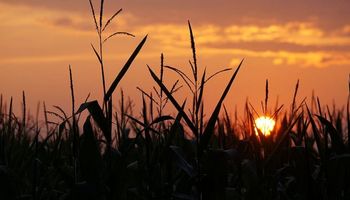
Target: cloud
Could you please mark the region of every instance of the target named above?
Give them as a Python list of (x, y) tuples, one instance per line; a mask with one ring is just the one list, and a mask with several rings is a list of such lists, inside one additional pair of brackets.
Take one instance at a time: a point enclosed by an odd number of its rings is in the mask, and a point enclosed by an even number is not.
[(30, 9), (39, 9), (37, 8), (48, 10), (65, 11), (69, 10), (70, 11), (76, 11), (74, 12), (81, 11), (88, 7), (88, 2), (84, 0), (64, 1), (65, 0), (61, 1), (35, 0), (0, 0), (0, 3), (5, 6), (20, 7), (26, 7)]
[[(203, 22), (201, 25), (192, 26), (195, 36), (197, 47), (200, 48), (200, 53), (210, 56), (215, 55), (226, 55), (269, 59), (272, 65), (280, 66), (287, 65), (297, 65), (307, 67), (324, 67), (338, 65), (346, 65), (350, 64), (350, 23), (334, 29), (327, 29), (314, 22), (306, 21), (292, 21), (285, 23), (273, 23), (262, 25), (252, 23), (248, 24), (237, 24), (217, 25)], [(4, 4), (0, 3), (0, 6), (3, 11), (0, 15), (0, 19), (3, 23), (0, 30), (10, 29), (18, 32), (24, 27), (31, 28), (46, 29), (50, 31), (61, 32), (67, 34), (95, 34), (94, 26), (92, 17), (87, 13), (45, 9), (41, 7), (33, 7)], [(188, 27), (186, 23), (158, 23), (140, 24), (139, 17), (131, 14), (123, 13), (116, 18), (117, 22), (112, 24), (107, 31), (110, 32), (113, 30), (122, 31), (128, 31), (138, 35), (142, 35), (149, 34), (152, 48), (145, 52), (148, 56), (159, 55), (160, 51), (173, 56), (185, 56), (190, 48)], [(14, 58), (6, 58), (8, 63), (15, 62), (33, 62), (36, 60), (45, 62), (62, 60), (64, 57), (54, 56), (44, 58), (23, 56), (16, 61)], [(78, 54), (64, 59), (83, 59)]]
[[(197, 27), (193, 27), (196, 43), (200, 48), (200, 52), (206, 55), (240, 55), (244, 57), (265, 58), (270, 59), (272, 64), (277, 65), (298, 65), (302, 67), (324, 67), (338, 65), (346, 65), (350, 64), (350, 54), (349, 50), (350, 44), (350, 37), (344, 35), (350, 30), (349, 25), (333, 31), (328, 31), (308, 22), (291, 22), (283, 25), (275, 24), (266, 26), (250, 25), (233, 25), (225, 27), (212, 25), (204, 25)], [(182, 55), (189, 49), (189, 33), (187, 25), (165, 24), (156, 24), (138, 28), (136, 32), (149, 33), (152, 37), (156, 41), (173, 55)], [(247, 48), (246, 50), (240, 49), (240, 44), (249, 42), (253, 46), (261, 43), (265, 46), (265, 50), (257, 50), (253, 48)], [(286, 44), (293, 45), (296, 50), (284, 49)], [(269, 50), (269, 44), (274, 44), (274, 50)], [(330, 47), (336, 47), (333, 51)]]
[[(313, 24), (306, 22), (291, 22), (284, 25), (276, 24), (272, 24), (267, 26), (249, 25), (233, 25), (225, 27), (212, 25), (204, 25), (193, 28), (196, 36), (196, 42), (199, 44), (222, 44), (230, 42), (230, 43), (251, 42), (268, 42), (292, 44), (302, 46), (313, 46), (317, 47), (336, 46), (350, 46), (350, 37), (343, 34), (350, 33), (350, 24), (341, 28), (340, 27), (341, 33), (337, 30), (333, 31), (328, 31), (320, 28)], [(181, 45), (188, 34), (188, 27), (184, 25), (170, 24), (155, 24), (151, 25), (141, 26), (141, 28), (136, 28), (137, 31), (144, 33), (152, 33), (154, 37), (163, 40), (163, 44), (168, 44)]]
[[(39, 21), (44, 25), (46, 25), (60, 29), (64, 29), (72, 31), (77, 31), (95, 33), (95, 27), (93, 23), (93, 17), (91, 16), (72, 15), (62, 16), (60, 14), (54, 13), (56, 14), (49, 18), (40, 18)], [(134, 20), (133, 16), (129, 14), (124, 14), (114, 18), (114, 20), (109, 25), (105, 32), (108, 34), (109, 33), (113, 32), (113, 30), (118, 29), (124, 29), (124, 28), (128, 29), (128, 24)], [(104, 23), (106, 23), (106, 21), (110, 18), (104, 18)]]
[(235, 66), (237, 63), (238, 57), (254, 59), (257, 58), (267, 59), (271, 60), (271, 64), (278, 66), (289, 65), (293, 66), (306, 67), (320, 67), (339, 66), (350, 65), (350, 52), (331, 52), (323, 51), (301, 52), (294, 52), (279, 50), (281, 51), (255, 51), (244, 49), (235, 49), (209, 48), (205, 48), (201, 50), (203, 55), (230, 55), (235, 58), (231, 58), (230, 64)]
[[(44, 8), (39, 6), (30, 7), (22, 4), (18, 5), (11, 5), (0, 3), (0, 7), (2, 11), (0, 15), (0, 19), (2, 22), (2, 29), (5, 27), (10, 27), (15, 29), (19, 29), (24, 26), (29, 27), (52, 28), (57, 28), (56, 32), (57, 31), (65, 32), (70, 31), (78, 31), (84, 33), (95, 33), (95, 28), (93, 24), (93, 17), (89, 13), (89, 9), (86, 13), (80, 12), (74, 12), (61, 10), (49, 9)], [(109, 28), (105, 31), (110, 32), (115, 28), (126, 27), (128, 26), (126, 25), (135, 21), (135, 17), (130, 14), (121, 13), (119, 16), (114, 19), (114, 23), (111, 23)], [(104, 21), (107, 21), (110, 14), (106, 14)]]
[[(312, 0), (286, 0), (282, 1), (270, 0), (244, 0), (216, 0), (187, 1), (183, 0), (173, 1), (149, 0), (145, 4), (144, 0), (122, 0), (118, 1), (110, 0), (106, 0), (105, 3), (106, 12), (110, 13), (120, 8), (124, 8), (127, 12), (139, 17), (143, 23), (167, 22), (174, 23), (181, 23), (189, 19), (194, 22), (201, 23), (204, 21), (211, 23), (220, 25), (234, 23), (247, 23), (246, 19), (251, 19), (255, 23), (266, 24), (266, 22), (276, 21), (282, 23), (293, 21), (303, 21), (306, 19), (316, 19), (323, 24), (327, 24), (334, 27), (349, 21), (350, 13), (348, 9), (350, 5), (350, 1), (344, 0), (340, 1)], [(0, 0), (0, 3), (16, 6), (25, 6), (35, 8), (39, 7), (52, 10), (89, 13), (89, 4), (87, 0), (73, 0), (69, 1), (65, 0), (58, 1), (46, 0)], [(92, 0), (97, 9), (100, 0)]]
[(284, 25), (280, 25), (274, 24), (267, 26), (262, 27), (254, 25), (246, 26), (232, 26), (225, 29), (225, 32), (228, 37), (228, 40), (235, 42), (244, 41), (253, 41), (257, 42), (272, 41), (277, 42), (294, 44), (304, 46), (339, 46), (350, 45), (350, 38), (336, 33), (336, 31), (330, 31), (324, 30), (311, 23), (305, 22), (291, 22)]
[[(313, 22), (301, 21), (293, 21), (285, 23), (275, 23), (264, 25), (259, 25), (252, 23), (248, 25), (234, 25), (230, 24), (224, 25), (216, 25), (205, 23), (201, 25), (194, 27), (194, 31), (196, 34), (196, 40), (198, 44), (218, 44), (223, 45), (229, 43), (252, 42), (268, 42), (292, 44), (302, 46), (350, 46), (350, 23), (333, 30), (322, 29)], [(87, 11), (86, 13), (47, 9), (40, 7), (33, 7), (23, 6), (24, 2), (19, 5), (15, 5), (0, 3), (0, 7), (4, 11), (0, 14), (0, 18), (3, 23), (2, 25), (7, 25), (12, 27), (26, 25), (39, 25), (59, 28), (63, 31), (71, 30), (72, 31), (93, 32), (94, 28), (92, 16)], [(141, 19), (137, 16), (129, 13), (123, 13), (117, 17), (116, 21), (109, 30), (117, 29), (119, 31), (130, 31), (136, 34), (139, 32), (152, 34), (155, 39), (162, 40), (162, 44), (184, 45), (188, 33), (188, 29), (185, 23), (181, 24), (175, 23), (158, 23), (140, 24)], [(36, 5), (35, 0), (31, 4)], [(78, 6), (78, 3), (73, 4)]]
[(328, 52), (324, 51), (310, 52), (299, 52), (277, 51), (242, 51), (241, 54), (247, 56), (254, 58), (266, 58), (271, 59), (273, 64), (277, 66), (290, 65), (302, 67), (324, 67), (344, 65), (350, 65), (350, 52)]

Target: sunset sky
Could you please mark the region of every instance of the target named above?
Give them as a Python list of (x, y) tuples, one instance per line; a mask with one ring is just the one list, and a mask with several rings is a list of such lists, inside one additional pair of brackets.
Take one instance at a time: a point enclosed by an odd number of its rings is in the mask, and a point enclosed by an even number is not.
[[(288, 1), (272, 0), (215, 0), (188, 1), (182, 0), (173, 1), (155, 0), (105, 0), (105, 20), (122, 7), (123, 11), (107, 30), (106, 35), (115, 31), (128, 31), (137, 37), (119, 36), (111, 39), (105, 44), (106, 74), (108, 87), (139, 41), (148, 33), (148, 40), (123, 80), (121, 86), (137, 105), (141, 98), (137, 85), (149, 92), (154, 84), (149, 75), (146, 63), (158, 72), (160, 63), (160, 54), (164, 53), (166, 65), (177, 67), (185, 71), (191, 71), (188, 62), (191, 57), (191, 52), (187, 20), (191, 21), (196, 43), (199, 67), (202, 71), (206, 67), (209, 74), (228, 67), (236, 68), (241, 59), (246, 59), (225, 103), (230, 108), (237, 106), (242, 110), (246, 97), (254, 105), (259, 105), (264, 98), (265, 88), (265, 80), (269, 79), (271, 107), (274, 107), (277, 96), (281, 104), (289, 105), (293, 95), (295, 84), (300, 79), (300, 90), (298, 101), (307, 96), (309, 103), (313, 89), (323, 104), (332, 104), (333, 100), (340, 107), (345, 105), (348, 93), (348, 82), (350, 70), (350, 1), (346, 0), (292, 0)], [(22, 90), (26, 92), (28, 103), (33, 111), (39, 101), (45, 101), (47, 106), (58, 105), (69, 111), (70, 107), (69, 74), (68, 65), (72, 66), (77, 102), (81, 103), (90, 92), (92, 98), (101, 99), (102, 89), (99, 66), (90, 44), (97, 44), (97, 37), (89, 6), (88, 0), (0, 0), (0, 92), (8, 102), (12, 95), (15, 100), (15, 105), (20, 105)], [(232, 71), (209, 82), (205, 99), (210, 109), (223, 90)], [(170, 86), (176, 79), (174, 72), (166, 71), (167, 85)], [(178, 99), (185, 98), (189, 91), (184, 87), (178, 94)], [(100, 1), (93, 1), (97, 9)]]

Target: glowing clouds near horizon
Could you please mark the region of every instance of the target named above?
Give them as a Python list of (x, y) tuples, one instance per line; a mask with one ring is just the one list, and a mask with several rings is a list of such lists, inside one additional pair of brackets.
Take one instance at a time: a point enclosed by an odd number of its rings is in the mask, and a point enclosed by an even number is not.
[(261, 116), (255, 120), (255, 131), (258, 136), (258, 130), (256, 129), (259, 129), (264, 136), (269, 136), (274, 128), (276, 123), (275, 120), (269, 117), (265, 116)]

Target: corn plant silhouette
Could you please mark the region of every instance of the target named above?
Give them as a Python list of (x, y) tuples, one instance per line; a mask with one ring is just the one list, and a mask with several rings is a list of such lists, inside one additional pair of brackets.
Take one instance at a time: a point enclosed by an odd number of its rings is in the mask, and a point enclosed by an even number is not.
[[(91, 117), (102, 132), (105, 140), (106, 148), (105, 155), (109, 158), (111, 153), (112, 139), (113, 102), (112, 99), (112, 95), (119, 83), (127, 72), (133, 62), (139, 53), (145, 43), (147, 39), (147, 35), (145, 36), (135, 49), (119, 72), (116, 77), (107, 90), (105, 81), (104, 66), (105, 68), (103, 53), (103, 44), (113, 37), (120, 35), (135, 36), (127, 32), (122, 32), (118, 31), (111, 34), (105, 37), (104, 32), (122, 10), (122, 8), (116, 12), (104, 23), (104, 0), (100, 0), (100, 6), (99, 17), (97, 18), (96, 14), (96, 10), (91, 0), (89, 0), (92, 15), (97, 33), (98, 37), (98, 50), (92, 43), (91, 46), (98, 60), (100, 67), (101, 71), (102, 85), (103, 89), (103, 93), (102, 108), (97, 100), (86, 102), (81, 104), (79, 108), (75, 114), (79, 114), (85, 110), (88, 110)], [(83, 135), (86, 135), (87, 138), (91, 138), (91, 130), (90, 117), (88, 117), (85, 122)]]
[(100, 8), (99, 23), (97, 22), (97, 18), (95, 14), (95, 9), (91, 1), (89, 0), (91, 10), (99, 40), (98, 42), (99, 46), (99, 51), (91, 44), (92, 48), (95, 53), (100, 65), (101, 71), (102, 82), (103, 90), (103, 107), (101, 107), (95, 99), (95, 101), (87, 102), (81, 105), (77, 112), (78, 113), (82, 112), (83, 110), (88, 109), (92, 117), (102, 131), (107, 142), (107, 146), (111, 146), (111, 136), (112, 114), (112, 95), (115, 90), (117, 86), (124, 76), (128, 70), (134, 60), (142, 48), (148, 37), (146, 35), (143, 39), (135, 49), (110, 86), (108, 90), (106, 90), (105, 76), (104, 71), (103, 48), (103, 44), (108, 40), (116, 35), (125, 34), (123, 35), (134, 36), (127, 32), (115, 32), (107, 37), (103, 39), (103, 34), (105, 30), (108, 26), (122, 10), (119, 10), (113, 15), (108, 19), (106, 23), (103, 23), (104, 0), (101, 0), (100, 4)]
[[(98, 46), (92, 45), (92, 49), (97, 58), (101, 72), (103, 92), (103, 101), (88, 101), (89, 95), (76, 111), (72, 68), (69, 68), (70, 87), (72, 108), (71, 114), (66, 114), (60, 106), (54, 106), (57, 112), (47, 110), (44, 103), (45, 125), (42, 129), (28, 114), (26, 95), (22, 92), (22, 117), (15, 116), (12, 97), (7, 107), (0, 95), (0, 196), (5, 199), (180, 199), (222, 200), (227, 199), (349, 199), (350, 161), (349, 135), (350, 131), (350, 82), (346, 109), (340, 110), (322, 107), (319, 98), (312, 97), (310, 107), (304, 99), (299, 103), (297, 96), (300, 81), (297, 82), (289, 109), (283, 113), (278, 105), (272, 115), (279, 125), (268, 138), (254, 132), (254, 118), (259, 113), (246, 101), (243, 119), (238, 119), (237, 113), (233, 121), (223, 103), (241, 67), (242, 61), (232, 75), (212, 113), (206, 117), (204, 113), (205, 87), (207, 82), (218, 74), (230, 70), (224, 69), (207, 78), (206, 69), (201, 75), (197, 60), (194, 34), (190, 23), (188, 22), (192, 55), (190, 63), (192, 74), (186, 74), (180, 69), (164, 64), (164, 55), (161, 55), (160, 72), (157, 76), (149, 66), (149, 71), (157, 86), (153, 88), (157, 96), (138, 88), (142, 92), (141, 118), (132, 114), (130, 104), (125, 103), (123, 91), (121, 95), (118, 110), (112, 107), (112, 96), (118, 85), (143, 47), (147, 37), (143, 38), (110, 86), (106, 87), (104, 79), (103, 44), (118, 35), (132, 35), (125, 32), (115, 32), (107, 36), (105, 31), (122, 10), (117, 11), (107, 20), (103, 19), (103, 9), (104, 1), (100, 1), (99, 17), (92, 1), (89, 1), (98, 36)], [(176, 100), (174, 92), (181, 90), (183, 81), (190, 91), (191, 105)], [(180, 79), (170, 87), (165, 86), (164, 69), (177, 73)], [(268, 81), (265, 82), (265, 100), (261, 102), (263, 113), (267, 115), (269, 95)], [(168, 102), (178, 110), (175, 116), (165, 114), (164, 107)], [(86, 110), (90, 113), (86, 118), (80, 135), (78, 126), (81, 113)], [(62, 123), (51, 122), (47, 115), (57, 117)], [(112, 127), (116, 123), (116, 137), (112, 133)], [(224, 110), (223, 117), (218, 116), (222, 106)], [(115, 113), (115, 121), (112, 121), (112, 113)], [(128, 135), (132, 130), (136, 137)], [(155, 104), (158, 112), (153, 114)], [(119, 143), (114, 146), (115, 137)]]
[[(223, 102), (229, 91), (234, 81), (243, 62), (242, 60), (230, 79), (214, 110), (209, 119), (205, 128), (204, 127), (204, 122), (203, 111), (204, 109), (203, 96), (205, 85), (210, 79), (223, 72), (230, 70), (229, 68), (221, 70), (206, 78), (206, 72), (205, 68), (200, 83), (199, 78), (196, 50), (194, 36), (190, 22), (188, 20), (188, 26), (189, 28), (191, 45), (193, 60), (189, 62), (192, 70), (193, 80), (190, 78), (183, 72), (179, 69), (169, 66), (164, 67), (176, 72), (182, 79), (191, 91), (193, 101), (192, 102), (192, 106), (190, 110), (190, 116), (188, 116), (184, 110), (184, 108), (175, 98), (168, 88), (163, 84), (162, 77), (158, 78), (151, 68), (148, 66), (149, 71), (152, 77), (170, 101), (175, 107), (190, 129), (195, 137), (197, 150), (196, 151), (197, 155), (196, 158), (197, 162), (196, 165), (198, 181), (197, 180), (198, 197), (202, 196), (201, 195), (201, 158), (203, 154), (208, 148), (209, 142), (214, 132), (216, 122), (218, 119), (219, 115)], [(178, 148), (171, 148), (174, 150)], [(185, 105), (186, 101), (182, 104)]]

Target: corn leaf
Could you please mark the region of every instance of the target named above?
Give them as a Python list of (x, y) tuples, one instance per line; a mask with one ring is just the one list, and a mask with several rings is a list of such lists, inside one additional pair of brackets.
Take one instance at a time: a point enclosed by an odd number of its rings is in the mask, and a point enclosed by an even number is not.
[(136, 48), (125, 64), (124, 66), (119, 73), (111, 85), (106, 94), (104, 98), (105, 101), (107, 101), (110, 97), (125, 74), (136, 57), (140, 51), (144, 44), (147, 38), (147, 35), (146, 35)]
[(148, 65), (148, 68), (152, 77), (160, 87), (172, 103), (178, 111), (182, 116), (189, 127), (192, 131), (194, 135), (197, 135), (197, 130), (193, 124), (190, 119), (187, 115), (182, 108), (175, 99), (171, 93), (160, 80), (151, 69)]
[(221, 107), (222, 104), (231, 87), (236, 76), (243, 62), (243, 60), (242, 60), (234, 73), (231, 78), (224, 91), (211, 116), (205, 129), (203, 134), (201, 135), (200, 142), (200, 151), (202, 151), (207, 148), (210, 139), (214, 132), (215, 124), (217, 120)]
[(104, 115), (102, 110), (100, 106), (96, 100), (93, 101), (81, 104), (80, 108), (78, 109), (77, 113), (80, 113), (87, 109), (94, 120), (102, 131), (108, 144), (111, 142), (111, 132), (107, 118)]

